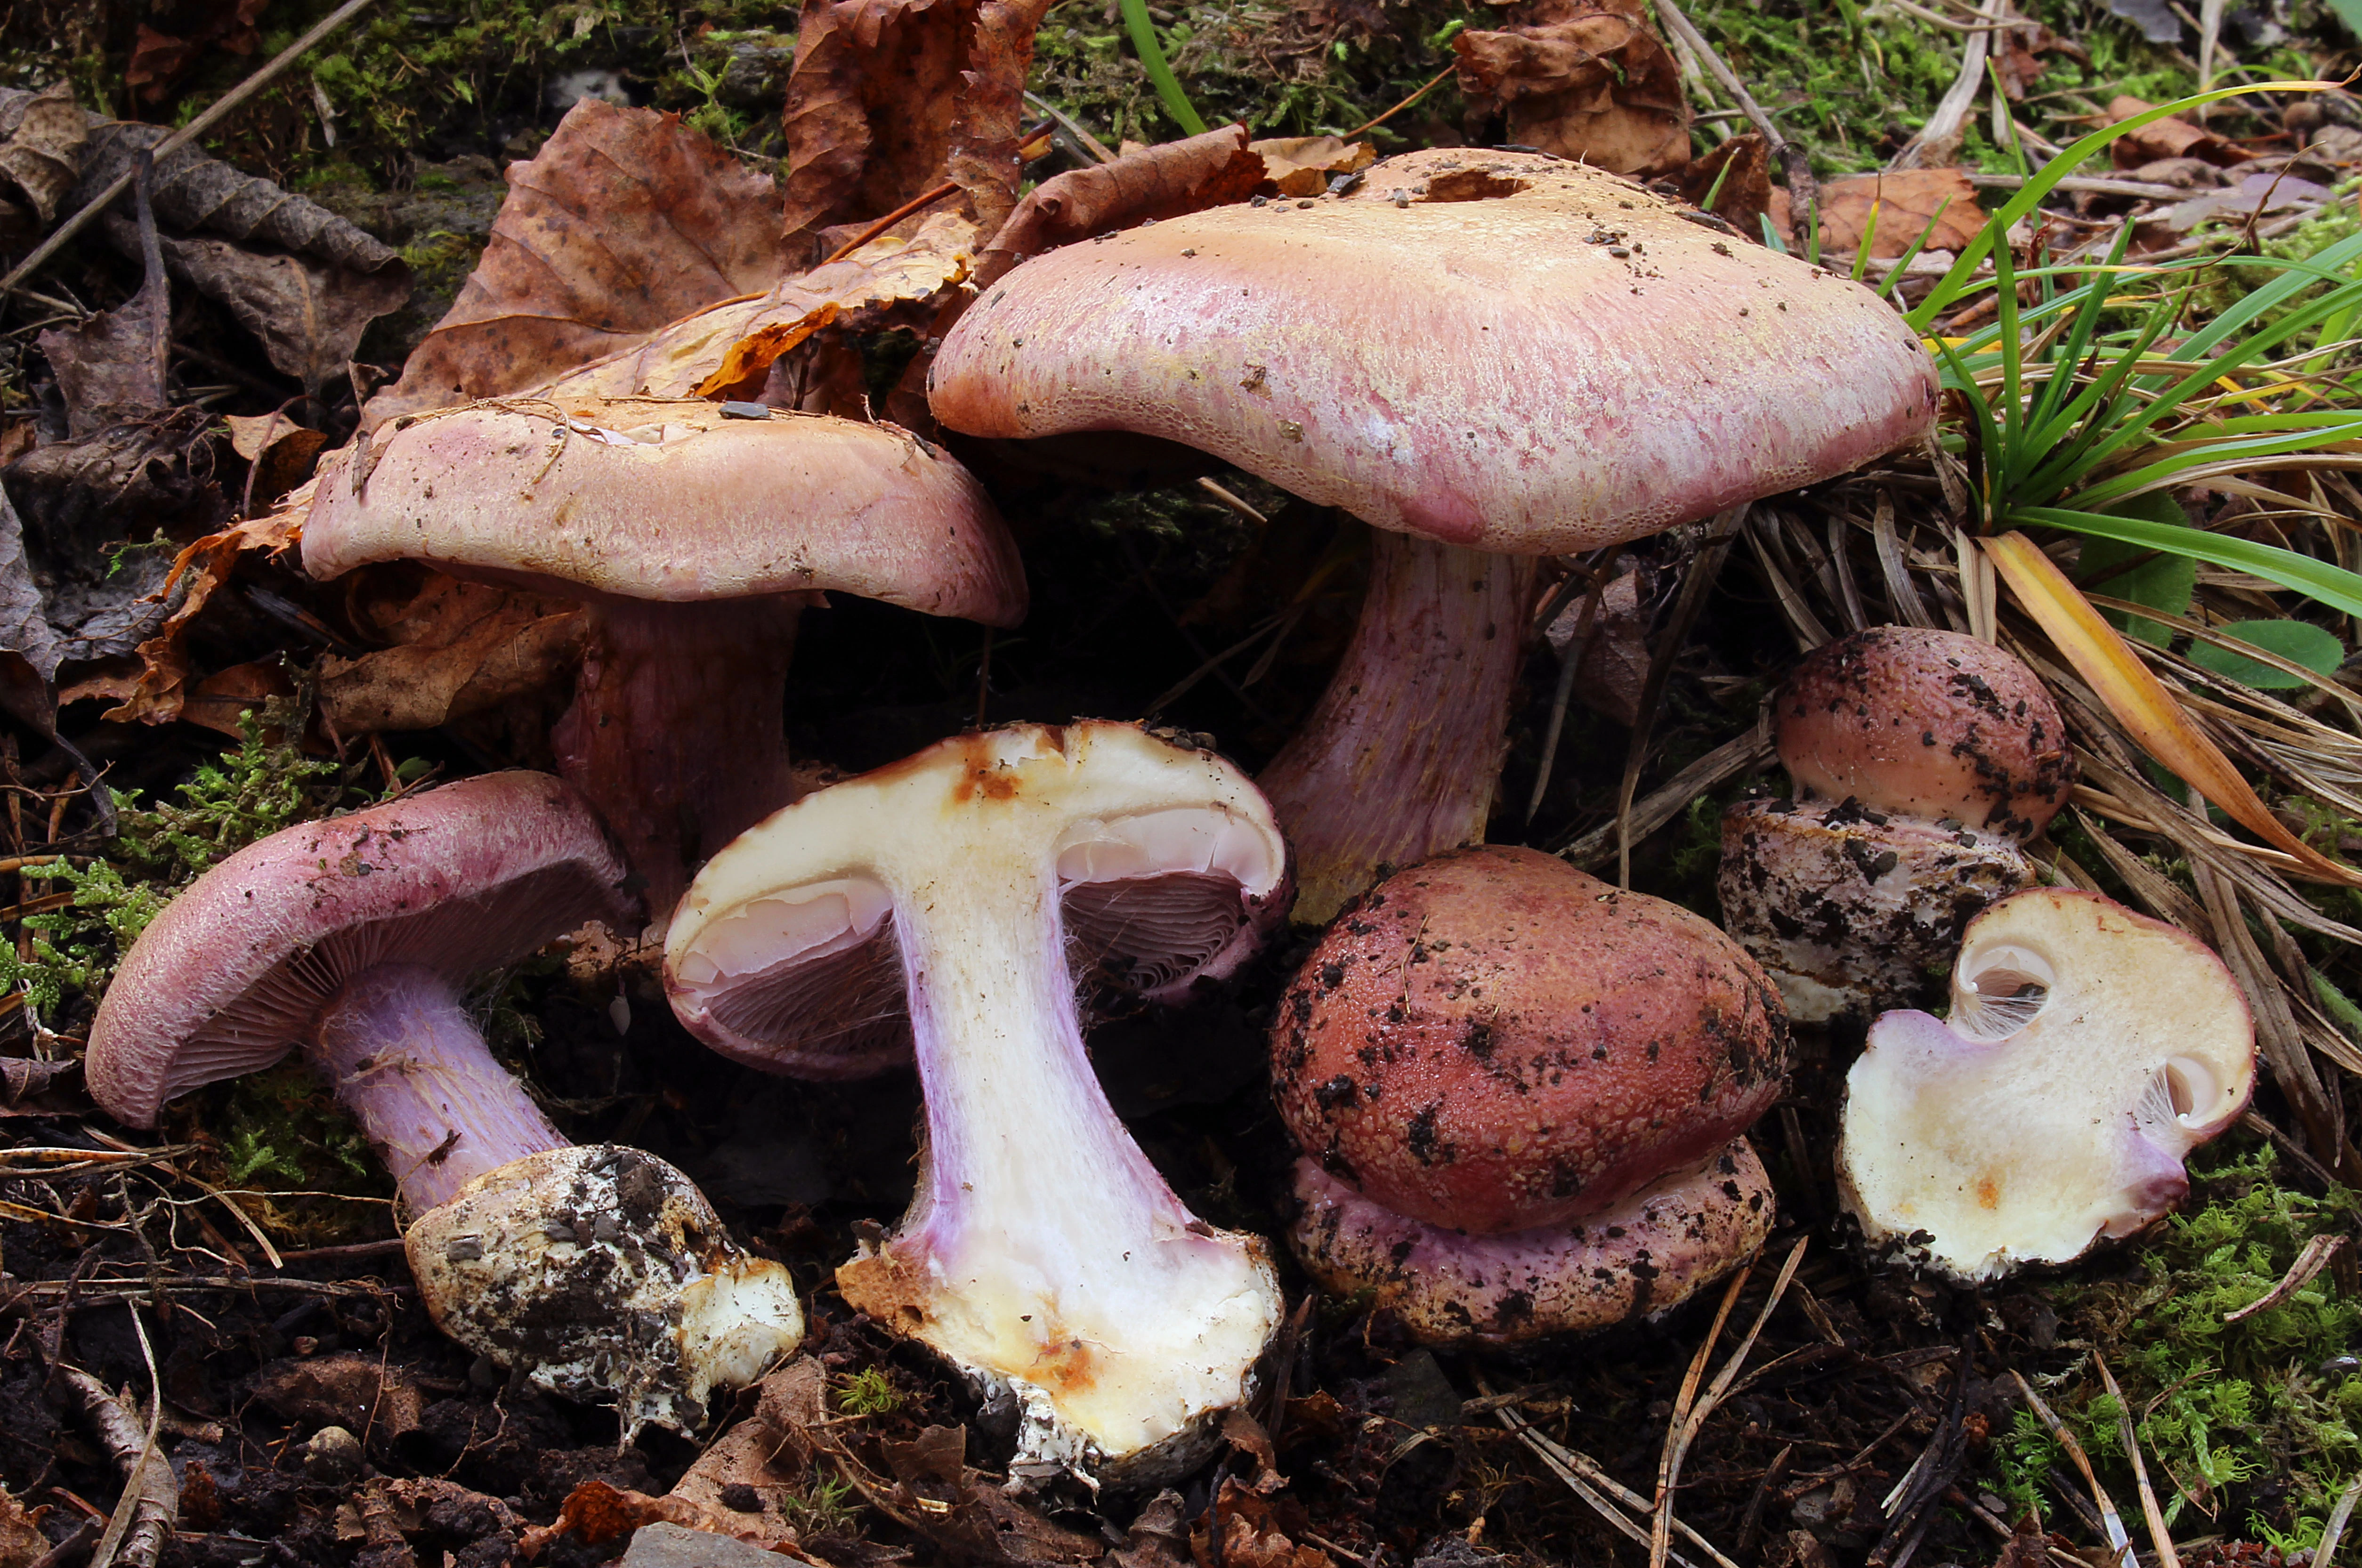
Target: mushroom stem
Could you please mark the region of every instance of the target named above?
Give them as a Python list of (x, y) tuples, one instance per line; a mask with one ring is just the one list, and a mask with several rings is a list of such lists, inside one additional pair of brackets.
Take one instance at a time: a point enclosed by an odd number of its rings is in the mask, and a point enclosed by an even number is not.
[(1509, 702), (1522, 658), (1535, 568), (1532, 558), (1488, 554), (1381, 530), (1373, 532), (1370, 579), (1360, 620), (1342, 660), (1310, 718), (1258, 779), (1295, 846), (1298, 892), (1292, 918), (1301, 923), (1321, 923), (1381, 877), (1380, 866), (1405, 867), (1484, 836), (1503, 760)]
[(551, 734), (562, 776), (583, 791), (619, 839), (634, 869), (647, 879), (646, 900), (653, 924), (664, 925), (697, 864), (791, 798), (782, 708), (800, 602), (774, 598), (695, 603), (611, 599), (592, 607), (593, 625), (572, 703)]
[(1067, 1466), (1088, 1460), (1082, 1444), (1125, 1455), (1182, 1431), (1199, 1417), (1242, 1402), (1246, 1375), (1275, 1325), (1276, 1286), (1259, 1245), (1196, 1221), (1129, 1135), (1101, 1091), (1080, 1034), (1055, 873), (1048, 867), (964, 863), (898, 904), (895, 920), (927, 1110), (927, 1145), (919, 1193), (893, 1238), (838, 1271), (844, 1299), (987, 1380), (1000, 1379), (1025, 1410), (1018, 1460)]
[(418, 1214), (448, 1201), (469, 1180), (525, 1155), (568, 1146), (513, 1075), (492, 1056), (449, 980), (432, 966), (388, 963), (364, 970), (352, 977), (321, 1012), (308, 1054), (396, 1177), (401, 1198)]

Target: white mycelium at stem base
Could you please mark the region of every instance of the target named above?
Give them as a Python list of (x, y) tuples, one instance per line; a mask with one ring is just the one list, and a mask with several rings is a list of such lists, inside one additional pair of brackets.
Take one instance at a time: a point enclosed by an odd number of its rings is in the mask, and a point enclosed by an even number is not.
[(1025, 1416), (1018, 1463), (1082, 1468), (1148, 1451), (1244, 1399), (1250, 1369), (1278, 1322), (1281, 1297), (1262, 1243), (1197, 1221), (1132, 1142), (1099, 1089), (1079, 1032), (1069, 942), (1121, 955), (1137, 988), (1153, 996), (1235, 966), (1277, 911), (1283, 849), (1262, 798), (1228, 765), (1119, 725), (1093, 723), (969, 735), (799, 801), (722, 852), (692, 886), (673, 927), (667, 965), (677, 1009), (693, 1030), (744, 1059), (759, 1059), (767, 1035), (787, 1066), (827, 988), (820, 966), (871, 963), (883, 948), (898, 954), (927, 1110), (927, 1144), (918, 1196), (897, 1233), (839, 1270), (847, 1301), (1019, 1398)]
[(380, 965), (353, 977), (322, 1011), (308, 1054), (395, 1176), (403, 1200), (418, 1214), (448, 1201), (467, 1182), (516, 1158), (568, 1145), (513, 1076), (493, 1058), (447, 975), (425, 965)]

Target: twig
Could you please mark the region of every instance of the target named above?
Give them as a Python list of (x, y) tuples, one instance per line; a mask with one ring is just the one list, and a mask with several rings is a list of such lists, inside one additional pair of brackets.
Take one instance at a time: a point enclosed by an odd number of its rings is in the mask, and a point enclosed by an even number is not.
[(1624, 828), (1629, 827), (1629, 843), (1642, 842), (1695, 801), (1728, 779), (1769, 761), (1774, 753), (1766, 725), (1759, 723), (1689, 766), (1619, 817), (1561, 846), (1556, 853), (1573, 866), (1588, 870), (1617, 854)]
[(2116, 1401), (2119, 1438), (2132, 1469), (2138, 1496), (2156, 1555), (2158, 1568), (2180, 1568), (2180, 1559), (2160, 1507), (2147, 1475), (2130, 1409), (2102, 1353), (2094, 1348), (2092, 1357), (2108, 1394)]
[[(1577, 675), (1590, 652), (1596, 633), (1598, 613), (1612, 570), (1622, 547), (1611, 546), (1604, 558), (1588, 572), (1590, 580), (1575, 626), (1563, 652), (1537, 772), (1524, 816), (1530, 824), (1546, 793)], [(1547, 638), (1547, 621), (1540, 630)]]
[[(203, 135), (375, 0), (348, 0), (339, 7), (182, 128), (168, 136), (151, 149), (154, 161), (160, 164), (167, 156)], [(0, 282), (0, 300), (6, 297), (134, 183), (137, 171), (127, 171), (59, 226)]]
[(2128, 1565), (2133, 1562), (2130, 1538), (2114, 1506), (2099, 1483), (2092, 1463), (2074, 1434), (2062, 1424), (2022, 1374), (2013, 1367), (2011, 1374), (2029, 1407), (2080, 1472), (2094, 1501), (2110, 1550), (2119, 1563)]
[[(1960, 69), (1927, 121), (1886, 166), (1891, 170), (1905, 170), (1950, 161), (1978, 91), (1985, 85), (1986, 62), (1991, 50), (1992, 32), (1980, 30), (1970, 34), (1964, 40)], [(1982, 0), (1979, 15), (1991, 23), (2002, 19), (2006, 0)]]
[(1460, 67), (1455, 62), (1393, 106), (1345, 134), (1342, 139), (1350, 141), (1374, 128), (1396, 114), (1409, 107), (1432, 90), (1455, 74)]
[(2347, 1486), (2326, 1522), (2321, 1540), (2312, 1556), (2311, 1568), (2332, 1568), (2334, 1552), (2356, 1506), (2358, 1497), (2362, 1497), (2362, 1477), (2358, 1477)]
[(1023, 95), (1025, 102), (1038, 112), (1045, 116), (1074, 138), (1086, 152), (1098, 162), (1103, 164), (1114, 162), (1120, 155), (1109, 149), (1077, 122), (1058, 107), (1028, 90)]
[(1798, 1237), (1747, 1334), (1726, 1361), (1701, 1399), (1697, 1393), (1698, 1382), (1715, 1343), (1753, 1268), (1752, 1263), (1735, 1277), (1720, 1306), (1714, 1323), (1694, 1360), (1675, 1402), (1672, 1421), (1661, 1456), (1651, 1540), (1651, 1568), (1662, 1568), (1669, 1549), (1675, 1492), (1682, 1465), (1695, 1437), (1726, 1394), (1795, 1275), (1810, 1241), (1808, 1236)]
[(2343, 1234), (2322, 1234), (2311, 1238), (2279, 1281), (2262, 1297), (2224, 1316), (2225, 1324), (2238, 1321), (2282, 1304), (2325, 1268), (2347, 1240)]
[[(1650, 1536), (1619, 1509), (1609, 1505), (1608, 1497), (1637, 1514), (1650, 1511), (1649, 1501), (1624, 1486), (1586, 1455), (1561, 1445), (1540, 1431), (1522, 1413), (1503, 1406), (1495, 1409), (1496, 1419), (1601, 1517), (1634, 1541), (1646, 1544)], [(1673, 1529), (1723, 1568), (1738, 1568), (1736, 1563), (1689, 1526), (1676, 1518)], [(1478, 1387), (1488, 1398), (1496, 1397), (1480, 1374), (1476, 1379)], [(1677, 1565), (1687, 1563), (1677, 1552), (1671, 1557)]]
[(958, 191), (960, 187), (956, 182), (947, 182), (917, 196), (877, 220), (824, 259), (819, 265), (826, 266), (843, 259), (886, 232), (898, 223)]
[(1772, 152), (1780, 158), (1787, 176), (1792, 215), (1800, 233), (1817, 203), (1817, 182), (1810, 169), (1809, 153), (1787, 138), (1749, 93), (1743, 83), (1673, 0), (1658, 0), (1657, 12), (1666, 27), (1694, 52), (1766, 140)]

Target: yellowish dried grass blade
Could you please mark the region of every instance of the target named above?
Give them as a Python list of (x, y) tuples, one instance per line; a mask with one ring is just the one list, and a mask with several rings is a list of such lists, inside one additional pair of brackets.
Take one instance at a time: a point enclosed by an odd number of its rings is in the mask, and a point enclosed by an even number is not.
[(2221, 750), (2191, 723), (2174, 697), (2049, 558), (2024, 533), (1982, 540), (1983, 548), (2025, 609), (2133, 738), (2160, 763), (2253, 833), (2296, 861), (2301, 875), (2350, 886), (2362, 886), (2362, 875), (2316, 852), (2275, 818)]

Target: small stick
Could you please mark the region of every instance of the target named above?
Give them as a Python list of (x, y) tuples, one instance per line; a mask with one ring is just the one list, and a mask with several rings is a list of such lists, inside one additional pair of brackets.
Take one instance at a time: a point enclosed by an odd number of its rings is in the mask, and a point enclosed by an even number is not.
[(1802, 228), (1817, 202), (1817, 182), (1811, 171), (1808, 152), (1784, 137), (1741, 81), (1673, 0), (1658, 0), (1657, 10), (1664, 24), (1693, 50), (1770, 145), (1771, 150), (1780, 158), (1788, 179), (1793, 221)]
[(2095, 1347), (2092, 1357), (2108, 1394), (2117, 1401), (2119, 1438), (2133, 1471), (2136, 1489), (2157, 1558), (2158, 1568), (2180, 1568), (2180, 1558), (2147, 1472), (2129, 1408), (2103, 1357)]
[(2099, 1483), (2090, 1459), (2072, 1432), (2063, 1425), (2022, 1374), (2013, 1368), (2011, 1373), (2028, 1406), (2080, 1471), (2096, 1506), (2112, 1554), (2119, 1564), (2130, 1563), (2133, 1554), (2130, 1538), (2114, 1506)]
[(1651, 735), (1655, 712), (1680, 653), (1726, 558), (1734, 535), (1748, 516), (1749, 505), (1743, 502), (1716, 515), (1693, 562), (1645, 678), (1619, 788), (1617, 820), (1617, 886), (1628, 889), (1633, 799)]
[(956, 182), (946, 182), (900, 206), (876, 221), (825, 258), (819, 265), (827, 266), (844, 259), (883, 234), (896, 224), (960, 190)]
[[(152, 149), (152, 160), (160, 165), (166, 157), (204, 134), (226, 116), (266, 86), (331, 34), (375, 1), (348, 1), (181, 129), (168, 136)], [(60, 225), (6, 279), (0, 279), (0, 300), (7, 296), (135, 182), (136, 170), (121, 174), (87, 204)]]
[[(1521, 1413), (1504, 1408), (1495, 1409), (1496, 1419), (1544, 1463), (1563, 1483), (1612, 1526), (1638, 1543), (1647, 1544), (1648, 1533), (1607, 1502), (1608, 1497), (1639, 1514), (1650, 1511), (1650, 1502), (1622, 1485), (1585, 1454), (1563, 1447), (1541, 1433)], [(1684, 1522), (1675, 1519), (1673, 1529), (1713, 1559), (1719, 1568), (1738, 1568), (1736, 1563)], [(1677, 1553), (1670, 1553), (1672, 1562), (1689, 1568), (1688, 1561)], [(1490, 1388), (1480, 1375), (1476, 1384), (1491, 1397)]]
[(1456, 61), (1393, 106), (1345, 134), (1343, 140), (1350, 141), (1375, 127), (1409, 106), (1457, 72), (1459, 68)]
[(2313, 1555), (2312, 1568), (2331, 1568), (2336, 1548), (2356, 1506), (2358, 1497), (2362, 1497), (2362, 1477), (2357, 1477), (2342, 1495), (2325, 1525), (2321, 1541)]

